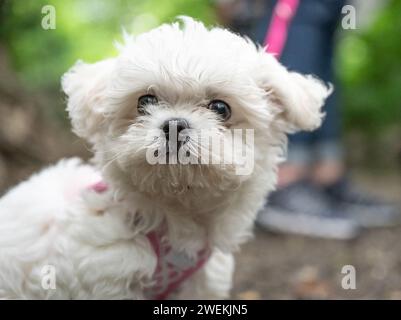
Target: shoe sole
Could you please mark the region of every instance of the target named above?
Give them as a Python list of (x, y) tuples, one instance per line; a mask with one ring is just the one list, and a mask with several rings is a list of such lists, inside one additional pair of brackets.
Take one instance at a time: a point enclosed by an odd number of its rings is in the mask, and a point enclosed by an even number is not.
[[(360, 227), (365, 228), (380, 228), (391, 227), (396, 226), (401, 224), (401, 218), (400, 213), (396, 211), (389, 213), (385, 214), (378, 212), (375, 214), (371, 212), (369, 213), (364, 213), (360, 206), (355, 206), (349, 205), (350, 209), (349, 217), (355, 221)], [(387, 218), (383, 218), (384, 215)]]
[(359, 233), (359, 229), (357, 225), (351, 224), (348, 220), (336, 219), (335, 220), (326, 218), (312, 216), (304, 214), (300, 214), (294, 215), (293, 213), (282, 210), (278, 210), (273, 208), (269, 208), (260, 212), (256, 221), (259, 226), (270, 231), (308, 236), (313, 237), (342, 240), (349, 240), (355, 238)]

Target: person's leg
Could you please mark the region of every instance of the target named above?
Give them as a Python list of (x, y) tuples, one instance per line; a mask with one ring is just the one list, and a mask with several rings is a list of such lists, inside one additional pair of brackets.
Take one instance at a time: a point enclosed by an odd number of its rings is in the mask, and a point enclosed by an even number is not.
[[(343, 216), (353, 220), (359, 225), (364, 227), (385, 226), (394, 224), (399, 222), (399, 216), (400, 210), (395, 206), (384, 202), (364, 192), (359, 191), (357, 187), (346, 176), (346, 171), (341, 143), (341, 117), (339, 96), (342, 88), (335, 82), (335, 89), (333, 93), (326, 102), (324, 109), (327, 117), (319, 129), (312, 133), (314, 146), (314, 158), (315, 162), (310, 179), (314, 182), (315, 186), (321, 189), (333, 204), (334, 209), (338, 212), (341, 212)], [(332, 19), (325, 29), (326, 37), (326, 41), (321, 43), (322, 65), (321, 73), (317, 75), (326, 81), (333, 83), (334, 76), (333, 71), (334, 39), (337, 23), (341, 16), (341, 8), (345, 1), (339, 0), (326, 0), (331, 7)]]
[[(286, 44), (280, 61), (290, 69), (303, 73), (315, 75), (327, 82), (333, 82), (332, 62), (334, 33), (341, 14), (341, 8), (344, 2), (343, 0), (302, 0), (290, 28)], [(335, 91), (328, 100), (324, 108), (326, 116), (321, 128), (316, 133), (297, 133), (289, 137), (289, 142), (287, 162), (280, 167), (278, 183), (279, 187), (284, 187), (310, 176), (310, 168), (316, 158), (322, 159), (315, 165), (313, 177), (320, 183), (329, 183), (336, 180), (343, 172), (343, 165), (340, 139), (340, 120), (339, 109), (337, 105), (337, 95)], [(256, 25), (254, 35), (258, 42), (263, 40), (272, 15), (272, 11), (277, 1), (269, 1), (269, 11)], [(314, 154), (312, 150), (318, 150), (318, 154)], [(317, 147), (313, 149), (315, 142)]]
[[(326, 114), (322, 127), (313, 133), (301, 133), (290, 136), (288, 152), (288, 161), (280, 168), (278, 190), (270, 195), (268, 204), (260, 213), (257, 221), (260, 226), (285, 232), (292, 232), (316, 236), (343, 238), (348, 238), (356, 235), (358, 226), (384, 225), (394, 220), (395, 214), (394, 208), (364, 195), (356, 192), (351, 184), (344, 180), (344, 167), (343, 154), (340, 142), (341, 120), (338, 99), (339, 86), (323, 106)], [(333, 47), (335, 30), (341, 15), (341, 8), (345, 1), (341, 0), (302, 0), (291, 26), (281, 62), (290, 69), (303, 73), (315, 75), (327, 82), (333, 82)], [(267, 18), (264, 22), (266, 28), (268, 22)], [(267, 13), (268, 18), (272, 15)]]
[[(319, 47), (318, 43), (320, 40), (316, 38), (315, 33), (319, 31), (315, 27), (304, 29), (306, 28), (299, 29), (299, 25), (304, 23), (302, 21), (307, 20), (310, 13), (306, 10), (304, 3), (301, 2), (298, 8), (298, 11), (291, 25), (281, 61), (285, 66), (298, 71), (308, 70), (308, 73), (313, 73), (309, 70), (315, 70), (320, 68), (315, 65), (319, 54), (313, 48)], [(312, 160), (311, 146), (313, 141), (311, 133), (298, 133), (290, 136), (287, 157), (287, 161), (281, 165), (278, 174), (278, 188), (280, 189), (302, 180), (309, 175), (309, 171)], [(272, 17), (274, 9), (278, 0), (268, 1), (268, 7), (265, 16), (256, 23), (252, 37), (260, 43), (264, 41), (266, 33)]]
[(312, 173), (312, 180), (319, 185), (329, 185), (333, 183), (343, 176), (345, 170), (343, 152), (341, 142), (341, 115), (339, 99), (341, 88), (335, 81), (333, 66), (335, 35), (338, 23), (341, 17), (341, 9), (345, 2), (344, 0), (326, 0), (328, 9), (330, 6), (331, 17), (327, 22), (326, 28), (324, 29), (326, 41), (322, 42), (321, 52), (323, 59), (319, 76), (325, 81), (334, 84), (334, 90), (331, 96), (327, 100), (324, 109), (326, 115), (325, 120), (320, 128), (313, 133), (314, 141), (314, 156), (315, 162), (314, 169)]
[[(314, 147), (318, 134), (304, 132), (290, 135), (289, 142), (287, 160), (280, 168), (278, 190), (270, 195), (268, 204), (258, 217), (258, 224), (271, 230), (332, 238), (346, 239), (355, 236), (357, 232), (357, 228), (353, 222), (337, 214), (328, 198), (323, 191), (310, 182), (310, 170), (314, 162)], [(327, 73), (327, 51), (328, 43), (332, 41), (332, 21), (337, 21), (333, 16), (333, 0), (302, 0), (299, 5), (298, 10), (292, 22), (285, 47), (280, 60), (288, 69), (307, 74), (312, 74), (327, 82), (331, 80), (331, 74)], [(331, 131), (337, 134), (337, 117), (333, 97), (324, 110), (327, 114), (324, 123), (328, 127), (321, 132)]]
[[(307, 74), (312, 74), (329, 83), (333, 83), (333, 47), (335, 30), (341, 15), (342, 0), (304, 0), (299, 7), (299, 11), (294, 19), (292, 28), (290, 31), (281, 61), (285, 65), (291, 70)], [(297, 154), (300, 147), (305, 146), (304, 141), (308, 141), (308, 151), (314, 163), (317, 157), (322, 160), (314, 169), (314, 178), (321, 182), (336, 181), (342, 174), (343, 162), (340, 141), (340, 116), (337, 101), (337, 90), (332, 95), (328, 98), (323, 109), (326, 115), (321, 127), (317, 131), (310, 133), (300, 133), (290, 136), (288, 160), (285, 170), (292, 165), (297, 165)]]

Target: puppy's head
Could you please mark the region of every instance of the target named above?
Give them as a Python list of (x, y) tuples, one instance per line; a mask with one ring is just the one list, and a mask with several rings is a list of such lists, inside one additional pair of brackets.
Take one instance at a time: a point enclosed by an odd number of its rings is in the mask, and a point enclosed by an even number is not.
[[(207, 29), (204, 25), (189, 18), (183, 18), (181, 22), (162, 26), (135, 38), (127, 37), (118, 57), (92, 64), (78, 63), (62, 78), (62, 86), (68, 97), (68, 110), (75, 133), (93, 143), (98, 162), (112, 179), (124, 181), (136, 189), (152, 193), (174, 194), (201, 187), (222, 190), (230, 188), (249, 178), (269, 154), (269, 147), (283, 140), (276, 137), (297, 130), (311, 130), (319, 126), (322, 116), (320, 109), (329, 92), (328, 88), (312, 77), (289, 72), (270, 55), (246, 39), (220, 28)], [(245, 160), (250, 170), (237, 170), (244, 165), (244, 155), (252, 157)]]

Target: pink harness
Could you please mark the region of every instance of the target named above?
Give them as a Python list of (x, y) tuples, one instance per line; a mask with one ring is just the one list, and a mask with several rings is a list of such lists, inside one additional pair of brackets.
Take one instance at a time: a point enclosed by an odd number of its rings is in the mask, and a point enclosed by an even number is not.
[[(151, 285), (146, 287), (144, 290), (146, 299), (159, 300), (166, 299), (172, 293), (187, 279), (203, 266), (207, 261), (210, 256), (210, 248), (207, 246), (198, 252), (194, 258), (188, 256), (185, 252), (173, 250), (166, 237), (166, 228), (160, 228), (162, 229), (150, 232), (146, 236), (150, 243), (157, 258), (157, 266), (152, 278)], [(107, 184), (101, 181), (91, 186), (88, 188), (98, 193), (106, 192), (108, 188)]]
[(298, 8), (299, 0), (278, 0), (278, 1), (274, 9), (272, 18), (263, 44), (267, 46), (267, 51), (275, 55), (279, 59), (281, 55), (285, 45), (287, 39), (288, 31), (289, 26)]
[(145, 295), (148, 299), (159, 300), (165, 299), (173, 292), (187, 279), (203, 266), (207, 261), (210, 256), (210, 251), (207, 247), (197, 252), (196, 258), (192, 258), (183, 252), (174, 251), (162, 235), (157, 232), (150, 232), (147, 236), (157, 257), (157, 266), (153, 278), (153, 284), (145, 289)]

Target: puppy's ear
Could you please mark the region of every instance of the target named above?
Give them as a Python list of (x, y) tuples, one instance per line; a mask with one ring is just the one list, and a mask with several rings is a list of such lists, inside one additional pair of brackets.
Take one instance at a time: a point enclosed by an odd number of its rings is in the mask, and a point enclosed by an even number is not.
[(106, 108), (105, 100), (110, 82), (110, 77), (115, 63), (114, 59), (108, 59), (92, 64), (88, 64), (78, 61), (68, 72), (63, 75), (61, 82), (63, 90), (68, 97), (67, 108), (72, 124), (74, 132), (79, 136), (86, 139), (91, 142), (95, 142), (98, 133), (103, 121)]
[(269, 101), (275, 105), (278, 110), (278, 117), (284, 124), (284, 129), (291, 132), (301, 130), (311, 131), (319, 127), (322, 121), (324, 115), (321, 110), (327, 97), (332, 93), (332, 86), (327, 86), (321, 81), (310, 75), (305, 76), (295, 72), (289, 72), (285, 67), (278, 63), (274, 57), (264, 53), (264, 65), (263, 88), (267, 91)]

